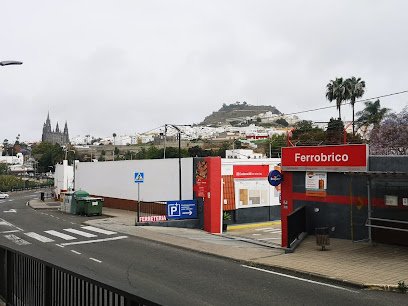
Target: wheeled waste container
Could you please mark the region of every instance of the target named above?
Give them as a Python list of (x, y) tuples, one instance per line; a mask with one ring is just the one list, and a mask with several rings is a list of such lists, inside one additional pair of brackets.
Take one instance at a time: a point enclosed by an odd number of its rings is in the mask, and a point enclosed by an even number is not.
[(102, 215), (103, 199), (104, 198), (92, 197), (83, 197), (79, 199), (78, 200), (78, 204), (83, 208), (82, 213), (87, 216), (98, 215)]
[(83, 214), (84, 212), (84, 206), (82, 202), (80, 202), (81, 199), (87, 197), (89, 197), (89, 193), (85, 191), (79, 190), (74, 192), (71, 202), (71, 208), (70, 210), (71, 214)]

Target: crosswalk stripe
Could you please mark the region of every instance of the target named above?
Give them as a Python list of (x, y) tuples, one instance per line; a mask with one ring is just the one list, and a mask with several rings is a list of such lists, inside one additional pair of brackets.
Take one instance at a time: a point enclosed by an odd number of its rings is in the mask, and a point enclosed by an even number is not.
[(54, 230), (49, 230), (44, 232), (54, 236), (61, 238), (65, 240), (75, 240), (76, 238), (72, 236), (62, 233), (59, 232)]
[(38, 234), (33, 232), (29, 232), (27, 233), (23, 233), (26, 235), (32, 238), (40, 241), (45, 243), (49, 242), (53, 242), (54, 240), (44, 236)]
[(118, 240), (124, 239), (129, 237), (127, 236), (116, 236), (116, 237), (100, 239), (93, 240), (81, 241), (76, 242), (64, 243), (60, 244), (61, 248), (62, 247), (70, 245), (75, 245), (86, 244), (102, 242)]
[(69, 229), (65, 229), (63, 230), (74, 234), (75, 234), (85, 237), (90, 238), (97, 237), (97, 235), (89, 233), (75, 229), (71, 228), (67, 228)]
[(101, 233), (107, 235), (113, 235), (118, 233), (114, 232), (98, 228), (91, 226), (85, 226), (81, 228), (83, 229), (95, 232)]

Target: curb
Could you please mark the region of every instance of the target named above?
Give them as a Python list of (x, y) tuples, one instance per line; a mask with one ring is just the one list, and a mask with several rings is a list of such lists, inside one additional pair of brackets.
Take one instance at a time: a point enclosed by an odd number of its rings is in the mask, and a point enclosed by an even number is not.
[[(317, 273), (307, 272), (274, 265), (267, 265), (258, 263), (254, 261), (234, 258), (220, 254), (213, 253), (208, 251), (189, 248), (189, 247), (180, 245), (147, 237), (127, 234), (143, 240), (176, 248), (193, 252), (199, 254), (203, 254), (226, 260), (232, 261), (237, 263), (272, 271), (284, 273), (289, 275), (322, 282), (327, 282), (338, 285), (363, 290), (361, 289), (371, 290), (400, 292), (397, 288), (397, 286), (376, 284), (368, 284), (360, 283), (319, 274)], [(268, 245), (258, 244), (265, 247), (274, 248), (274, 247)], [(250, 241), (242, 241), (244, 242), (251, 243)], [(235, 239), (235, 238), (226, 237), (226, 238)], [(86, 220), (83, 224), (87, 224)]]
[(237, 225), (228, 225), (228, 231), (231, 231), (243, 229), (248, 229), (262, 227), (264, 226), (277, 225), (281, 223), (281, 221), (268, 221), (270, 222), (256, 223)]

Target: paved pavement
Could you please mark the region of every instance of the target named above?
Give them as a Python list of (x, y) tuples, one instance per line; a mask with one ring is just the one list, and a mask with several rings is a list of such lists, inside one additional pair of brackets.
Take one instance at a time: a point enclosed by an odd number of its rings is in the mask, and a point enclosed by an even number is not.
[[(108, 208), (104, 208), (103, 213), (107, 218), (96, 218), (83, 223), (170, 245), (239, 261), (249, 265), (258, 266), (303, 275), (307, 275), (327, 279), (360, 287), (387, 290), (396, 290), (399, 281), (403, 281), (408, 285), (408, 265), (406, 261), (408, 257), (408, 248), (381, 244), (372, 245), (362, 242), (356, 243), (341, 239), (330, 239), (331, 244), (325, 252), (316, 245), (314, 236), (307, 237), (294, 252), (287, 254), (275, 244), (276, 239), (258, 241), (267, 234), (276, 237), (281, 234), (275, 229), (279, 227), (276, 222), (272, 223), (252, 224), (233, 228), (223, 235), (213, 235), (197, 229), (191, 229), (149, 226), (134, 226), (135, 220), (135, 212)], [(32, 200), (29, 205), (38, 209), (49, 209), (50, 205), (40, 204), (38, 200)], [(259, 235), (253, 236), (254, 233)]]

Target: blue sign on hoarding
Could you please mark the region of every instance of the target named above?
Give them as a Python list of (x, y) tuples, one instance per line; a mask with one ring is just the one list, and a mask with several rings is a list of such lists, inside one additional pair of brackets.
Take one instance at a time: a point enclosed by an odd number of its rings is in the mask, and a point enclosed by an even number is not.
[(181, 200), (179, 201), (167, 201), (167, 219), (190, 219), (197, 218), (197, 205), (196, 200)]
[(144, 172), (135, 172), (134, 175), (134, 182), (137, 183), (144, 183)]
[(268, 177), (268, 181), (270, 184), (271, 185), (276, 187), (277, 186), (283, 181), (283, 177), (281, 173), (277, 170), (273, 170), (269, 173)]

